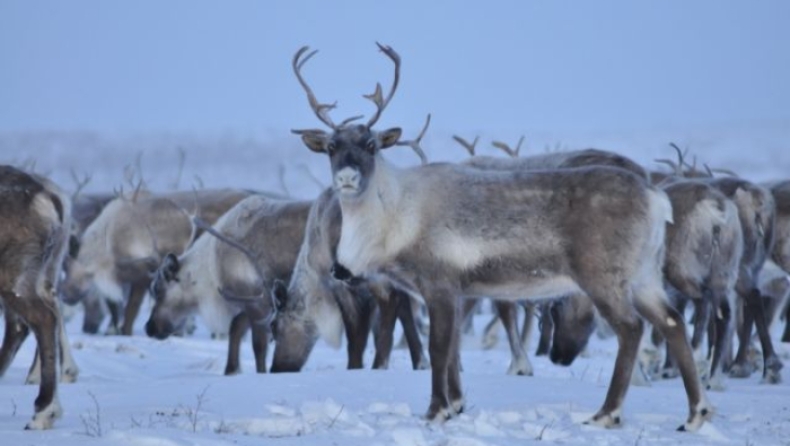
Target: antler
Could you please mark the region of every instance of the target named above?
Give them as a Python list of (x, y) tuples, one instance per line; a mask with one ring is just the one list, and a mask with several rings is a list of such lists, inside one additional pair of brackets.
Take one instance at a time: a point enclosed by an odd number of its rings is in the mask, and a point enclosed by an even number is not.
[(420, 145), (420, 143), (426, 132), (428, 128), (431, 121), (431, 114), (428, 114), (426, 120), (425, 124), (418, 136), (413, 140), (402, 141), (398, 141), (395, 145), (400, 146), (409, 146), (416, 152), (420, 159), (422, 165), (427, 164), (428, 161), (426, 156)]
[(304, 64), (318, 52), (318, 50), (309, 51), (306, 56), (302, 57), (309, 50), (309, 46), (302, 46), (296, 53), (293, 58), (292, 63), (293, 70), (300, 84), (307, 94), (309, 105), (316, 115), (321, 121), (332, 129), (336, 130), (354, 120), (361, 118), (363, 116), (354, 116), (343, 121), (340, 125), (336, 125), (329, 116), (328, 112), (337, 107), (337, 102), (327, 104), (318, 102), (312, 90), (301, 75), (301, 70)]
[(84, 188), (92, 179), (92, 175), (86, 173), (82, 178), (79, 178), (75, 170), (71, 168), (70, 172), (72, 179), (77, 186), (74, 192), (72, 193), (71, 198), (73, 200), (77, 198), (79, 194)]
[(452, 138), (466, 149), (471, 156), (475, 156), (475, 149), (477, 144), (479, 140), (479, 136), (475, 136), (475, 140), (471, 143), (461, 137), (457, 135), (453, 135)]
[(678, 177), (684, 177), (683, 166), (686, 164), (684, 159), (687, 151), (683, 151), (673, 142), (668, 143), (672, 148), (676, 150), (678, 158), (678, 164), (668, 159), (654, 159), (655, 162), (668, 165), (674, 172)]
[(493, 141), (491, 145), (503, 151), (513, 158), (517, 158), (519, 155), (520, 149), (525, 138), (522, 134), (519, 140), (515, 149), (513, 149), (507, 144), (503, 142), (499, 141)]
[(375, 43), (383, 53), (392, 60), (395, 66), (395, 71), (393, 83), (390, 91), (385, 100), (383, 97), (381, 84), (377, 82), (375, 92), (369, 95), (363, 95), (365, 98), (371, 100), (376, 105), (377, 109), (375, 114), (367, 123), (367, 128), (371, 128), (377, 121), (380, 117), (382, 112), (387, 106), (393, 97), (399, 82), (401, 58), (390, 46), (383, 45), (378, 42)]

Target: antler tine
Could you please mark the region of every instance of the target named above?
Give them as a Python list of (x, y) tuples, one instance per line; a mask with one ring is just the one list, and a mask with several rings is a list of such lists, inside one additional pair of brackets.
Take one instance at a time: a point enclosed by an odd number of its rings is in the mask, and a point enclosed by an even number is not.
[(517, 145), (515, 149), (513, 149), (507, 144), (503, 142), (499, 141), (493, 141), (491, 145), (503, 151), (513, 158), (517, 158), (519, 155), (520, 149), (525, 139), (526, 138), (522, 135), (519, 140)]
[(479, 140), (479, 136), (475, 136), (475, 140), (471, 143), (461, 137), (457, 135), (453, 135), (452, 138), (466, 149), (470, 156), (475, 156), (476, 146)]
[(375, 43), (383, 53), (392, 60), (395, 66), (394, 80), (390, 91), (385, 99), (382, 95), (382, 88), (380, 83), (376, 83), (376, 88), (373, 94), (367, 95), (362, 95), (367, 99), (373, 101), (377, 108), (376, 112), (372, 118), (367, 122), (367, 127), (370, 128), (378, 121), (383, 111), (387, 106), (393, 97), (399, 83), (401, 59), (399, 55), (388, 45), (383, 45), (378, 42)]
[(426, 133), (431, 121), (431, 114), (427, 114), (426, 121), (424, 126), (418, 135), (414, 140), (402, 141), (398, 141), (395, 145), (402, 146), (410, 146), (414, 150), (421, 160), (421, 164), (427, 164), (428, 161), (426, 156), (420, 145), (420, 143), (425, 134)]
[(77, 187), (71, 196), (72, 200), (76, 199), (81, 191), (83, 190), (86, 185), (90, 182), (92, 178), (92, 174), (85, 174), (82, 179), (78, 178), (76, 171), (72, 168), (70, 171), (71, 176)]
[(671, 141), (669, 144), (676, 152), (678, 157), (678, 163), (675, 168), (677, 175), (681, 177), (685, 176), (683, 170), (683, 166), (692, 167), (692, 170), (696, 168), (691, 166), (686, 162), (686, 157), (688, 153), (688, 146), (685, 150), (681, 150), (677, 144)]
[(703, 163), (703, 165), (708, 176), (712, 178), (713, 176), (714, 178), (714, 173), (708, 165), (707, 163)]
[(319, 119), (325, 124), (334, 130), (338, 129), (327, 113), (335, 108), (337, 103), (327, 104), (319, 103), (312, 90), (304, 79), (301, 74), (301, 70), (304, 64), (318, 52), (318, 50), (309, 51), (306, 56), (302, 57), (309, 50), (309, 46), (302, 46), (296, 53), (293, 58), (292, 63), (293, 70), (300, 84), (305, 91), (311, 108)]

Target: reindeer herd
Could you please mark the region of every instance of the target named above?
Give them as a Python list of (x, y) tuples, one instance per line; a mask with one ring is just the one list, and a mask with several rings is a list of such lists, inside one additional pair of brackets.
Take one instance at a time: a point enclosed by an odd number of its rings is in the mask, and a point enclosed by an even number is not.
[[(584, 349), (596, 326), (608, 325), (619, 343), (612, 377), (602, 408), (587, 422), (609, 428), (621, 424), (623, 403), (630, 384), (645, 373), (652, 378), (682, 376), (690, 411), (680, 430), (696, 430), (714, 414), (705, 390), (723, 388), (722, 376), (748, 377), (756, 370), (749, 351), (754, 326), (761, 346), (764, 383), (779, 383), (782, 364), (775, 352), (769, 330), (771, 321), (789, 316), (790, 268), (790, 180), (766, 185), (688, 165), (680, 149), (670, 172), (652, 171), (620, 154), (594, 149), (519, 156), (519, 150), (495, 143), (511, 157), (478, 156), (473, 145), (458, 137), (471, 156), (460, 163), (429, 163), (420, 145), (431, 116), (417, 138), (404, 141), (401, 128), (373, 129), (398, 88), (401, 58), (390, 46), (378, 46), (394, 65), (394, 80), (386, 96), (379, 84), (369, 98), (376, 113), (363, 125), (355, 115), (336, 124), (329, 115), (334, 105), (320, 103), (301, 74), (305, 63), (316, 53), (304, 47), (293, 56), (292, 67), (315, 115), (328, 129), (295, 130), (309, 150), (328, 156), (333, 184), (314, 200), (298, 201), (277, 194), (233, 189), (156, 193), (138, 187), (129, 193), (68, 195), (45, 177), (10, 166), (0, 166), (0, 293), (6, 325), (0, 357), (0, 376), (6, 371), (30, 330), (37, 340), (37, 353), (27, 381), (41, 385), (29, 429), (49, 429), (62, 412), (57, 395), (57, 360), (62, 382), (75, 381), (78, 373), (63, 326), (60, 302), (85, 306), (85, 332), (98, 332), (102, 307), (110, 310), (110, 332), (129, 336), (146, 294), (155, 302), (144, 328), (147, 335), (161, 340), (181, 331), (196, 313), (214, 333), (228, 333), (227, 375), (240, 373), (239, 348), (246, 331), (251, 331), (257, 373), (267, 372), (267, 344), (275, 342), (271, 372), (299, 372), (320, 337), (338, 347), (345, 332), (349, 368), (361, 368), (370, 330), (376, 328), (374, 368), (387, 368), (396, 320), (401, 322), (414, 369), (431, 369), (431, 392), (426, 419), (441, 422), (465, 410), (458, 339), (465, 317), (479, 298), (491, 298), (507, 334), (513, 358), (509, 374), (533, 374), (524, 346), (536, 312), (541, 320), (541, 350), (555, 363), (568, 366)], [(423, 163), (402, 169), (387, 162), (382, 152), (395, 146), (410, 146)], [(424, 353), (414, 308), (424, 304), (429, 318), (428, 357)], [(640, 349), (656, 349), (665, 342), (667, 353), (640, 362)], [(688, 301), (695, 308), (690, 339), (684, 314)], [(521, 334), (516, 318), (519, 304), (528, 309)], [(786, 328), (781, 341), (790, 343), (790, 328)]]

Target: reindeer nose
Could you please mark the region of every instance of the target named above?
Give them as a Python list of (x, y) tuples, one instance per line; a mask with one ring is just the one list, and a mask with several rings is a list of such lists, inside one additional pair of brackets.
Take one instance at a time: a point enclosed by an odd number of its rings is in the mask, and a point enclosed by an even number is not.
[(358, 188), (361, 176), (359, 171), (356, 169), (345, 167), (335, 174), (335, 185), (337, 189), (350, 188), (356, 189)]

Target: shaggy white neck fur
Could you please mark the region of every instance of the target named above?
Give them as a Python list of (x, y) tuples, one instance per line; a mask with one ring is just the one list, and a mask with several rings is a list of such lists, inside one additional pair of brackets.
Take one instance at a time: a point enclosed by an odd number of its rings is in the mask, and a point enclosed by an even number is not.
[(408, 200), (403, 199), (403, 171), (391, 165), (378, 154), (375, 161), (375, 170), (367, 188), (359, 197), (346, 197), (341, 195), (340, 201), (343, 217), (341, 236), (337, 252), (337, 260), (355, 275), (359, 275), (376, 268), (393, 259), (405, 248), (412, 244), (418, 235), (420, 226), (419, 203), (415, 203), (417, 197), (412, 197)]

